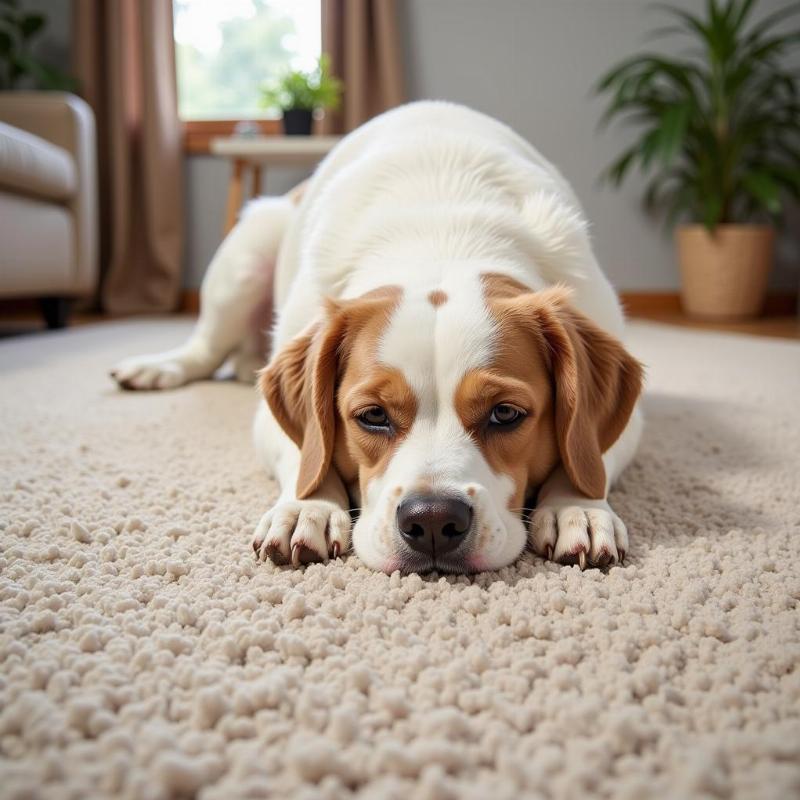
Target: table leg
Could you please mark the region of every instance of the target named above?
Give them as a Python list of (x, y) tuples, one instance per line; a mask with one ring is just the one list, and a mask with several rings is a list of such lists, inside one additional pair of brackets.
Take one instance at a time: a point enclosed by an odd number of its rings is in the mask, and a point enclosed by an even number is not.
[(244, 162), (237, 158), (233, 163), (233, 170), (229, 185), (228, 198), (224, 233), (227, 235), (236, 223), (238, 214), (241, 207), (243, 196), (243, 187), (242, 189), (244, 166)]
[(262, 170), (263, 168), (261, 164), (254, 164), (252, 168), (253, 172), (252, 189), (252, 195), (255, 199), (260, 196), (262, 192)]

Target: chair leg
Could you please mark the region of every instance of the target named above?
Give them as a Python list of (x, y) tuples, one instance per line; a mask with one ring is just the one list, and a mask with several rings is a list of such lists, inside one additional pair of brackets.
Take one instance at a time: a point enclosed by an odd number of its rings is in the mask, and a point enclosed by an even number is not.
[(72, 299), (61, 297), (45, 297), (40, 299), (40, 303), (41, 311), (48, 329), (52, 330), (65, 328), (68, 324), (71, 311)]

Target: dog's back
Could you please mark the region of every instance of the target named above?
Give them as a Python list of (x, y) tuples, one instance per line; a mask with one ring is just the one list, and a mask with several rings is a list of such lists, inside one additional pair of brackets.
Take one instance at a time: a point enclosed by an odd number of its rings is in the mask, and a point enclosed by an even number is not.
[(310, 307), (318, 306), (323, 295), (352, 296), (389, 282), (423, 289), (427, 283), (441, 284), (445, 269), (460, 269), (458, 263), (481, 260), (536, 289), (559, 282), (573, 288), (575, 305), (612, 333), (621, 333), (622, 317), (616, 298), (592, 255), (582, 210), (566, 180), (539, 152), (504, 124), (473, 110), (450, 103), (425, 101), (404, 106), (382, 115), (347, 137), (318, 168), (288, 229), (279, 260), (275, 298), (281, 319), (276, 335), (276, 346), (299, 332)]

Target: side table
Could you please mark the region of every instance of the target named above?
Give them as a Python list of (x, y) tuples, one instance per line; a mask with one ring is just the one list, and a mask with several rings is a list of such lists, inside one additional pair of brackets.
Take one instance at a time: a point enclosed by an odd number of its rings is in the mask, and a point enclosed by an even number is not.
[(228, 233), (235, 224), (239, 211), (244, 200), (244, 180), (246, 172), (252, 171), (252, 198), (260, 195), (264, 184), (266, 168), (272, 166), (315, 166), (341, 140), (340, 136), (240, 136), (216, 137), (210, 141), (210, 153), (229, 159), (232, 163), (231, 175), (228, 192), (224, 232)]

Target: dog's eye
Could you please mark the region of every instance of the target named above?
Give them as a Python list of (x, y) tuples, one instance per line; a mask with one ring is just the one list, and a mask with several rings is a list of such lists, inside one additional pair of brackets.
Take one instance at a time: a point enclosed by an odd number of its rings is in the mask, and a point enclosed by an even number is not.
[(525, 412), (518, 408), (512, 405), (503, 403), (495, 406), (492, 410), (489, 420), (489, 424), (493, 426), (504, 427), (510, 426), (522, 420), (525, 416)]
[(388, 429), (391, 425), (386, 411), (381, 406), (372, 406), (360, 413), (357, 418), (364, 428), (373, 430), (380, 429)]

